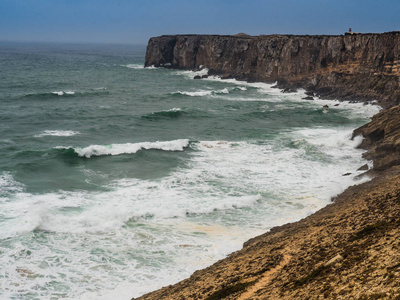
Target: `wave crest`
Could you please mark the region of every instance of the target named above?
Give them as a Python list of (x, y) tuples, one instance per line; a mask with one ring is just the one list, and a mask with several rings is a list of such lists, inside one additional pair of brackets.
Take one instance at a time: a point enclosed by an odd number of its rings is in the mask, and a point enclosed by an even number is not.
[(100, 88), (94, 88), (86, 90), (78, 91), (67, 90), (61, 91), (53, 91), (45, 92), (29, 93), (21, 95), (19, 96), (21, 97), (25, 97), (32, 98), (30, 97), (40, 98), (44, 98), (65, 97), (69, 97), (93, 95), (97, 95), (103, 93), (108, 93), (108, 92), (107, 88), (103, 87), (98, 87)]
[(127, 64), (125, 65), (121, 65), (119, 66), (124, 67), (132, 69), (142, 69), (146, 68), (144, 66), (144, 64)]
[(228, 88), (225, 88), (221, 90), (201, 90), (193, 92), (183, 91), (178, 91), (174, 93), (171, 94), (173, 95), (182, 95), (194, 97), (198, 97), (214, 95), (223, 94), (229, 94), (229, 92)]
[(69, 130), (45, 130), (45, 131), (41, 133), (34, 136), (35, 137), (53, 136), (57, 136), (66, 137), (73, 136), (79, 134), (80, 134), (80, 132)]
[(93, 156), (115, 155), (128, 154), (133, 154), (141, 150), (152, 150), (175, 151), (182, 151), (189, 146), (189, 139), (178, 139), (180, 140), (166, 141), (149, 142), (133, 143), (117, 144), (105, 145), (91, 145), (87, 147), (83, 148), (72, 148), (78, 156), (83, 157), (89, 158)]
[(177, 118), (178, 118), (185, 114), (185, 112), (180, 108), (172, 108), (172, 109), (161, 111), (155, 112), (141, 116), (143, 117), (140, 118), (145, 119), (153, 120), (160, 119), (167, 119), (172, 118), (170, 119)]

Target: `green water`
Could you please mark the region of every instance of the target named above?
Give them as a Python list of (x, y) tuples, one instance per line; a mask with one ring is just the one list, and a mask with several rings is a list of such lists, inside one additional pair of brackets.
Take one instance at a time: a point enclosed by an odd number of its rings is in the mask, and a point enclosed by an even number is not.
[[(352, 130), (378, 111), (376, 107), (322, 100), (305, 101), (303, 92), (284, 94), (267, 84), (218, 79), (194, 80), (195, 72), (143, 67), (145, 46), (41, 44), (0, 43), (0, 245), (0, 296), (5, 299), (106, 299), (112, 298), (127, 299), (188, 277), (195, 269), (204, 267), (238, 249), (245, 240), (274, 226), (299, 219), (329, 203), (330, 198), (354, 182), (355, 170), (364, 163), (356, 141), (349, 141)], [(353, 176), (342, 177), (349, 171)]]

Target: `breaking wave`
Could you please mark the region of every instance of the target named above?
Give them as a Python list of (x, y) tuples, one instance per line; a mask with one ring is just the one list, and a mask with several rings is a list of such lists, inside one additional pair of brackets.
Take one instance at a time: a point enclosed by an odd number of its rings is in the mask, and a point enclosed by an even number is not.
[(169, 119), (178, 118), (187, 113), (181, 110), (181, 108), (171, 108), (173, 109), (155, 112), (141, 116), (143, 117), (140, 118), (145, 119), (151, 120), (162, 119)]
[(83, 157), (89, 158), (93, 156), (115, 155), (128, 154), (133, 154), (141, 150), (152, 150), (175, 151), (182, 151), (189, 146), (189, 139), (178, 139), (180, 140), (166, 141), (149, 142), (131, 143), (120, 144), (102, 145), (91, 145), (87, 147), (83, 148), (61, 147), (57, 147), (57, 149), (73, 149), (78, 156)]
[(186, 91), (178, 91), (174, 93), (171, 94), (173, 95), (184, 95), (194, 97), (200, 97), (213, 95), (224, 94), (229, 94), (230, 90), (229, 92), (228, 88), (225, 88), (221, 90), (201, 90), (192, 92)]
[(131, 69), (144, 69), (144, 65), (142, 64), (128, 64), (124, 65), (119, 65), (122, 67), (130, 68)]
[(98, 87), (100, 88), (95, 88), (84, 91), (61, 90), (57, 91), (58, 90), (47, 92), (29, 93), (21, 96), (30, 98), (32, 97), (36, 98), (40, 98), (47, 99), (45, 98), (64, 97), (72, 97), (79, 96), (92, 95), (96, 95), (104, 93), (108, 93), (108, 92), (107, 88), (103, 87)]

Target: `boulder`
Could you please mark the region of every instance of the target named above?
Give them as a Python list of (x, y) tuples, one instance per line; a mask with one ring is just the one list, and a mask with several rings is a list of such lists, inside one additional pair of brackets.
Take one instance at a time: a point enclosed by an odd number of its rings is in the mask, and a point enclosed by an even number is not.
[(369, 168), (368, 164), (364, 164), (364, 165), (357, 169), (357, 171), (368, 171), (369, 169)]

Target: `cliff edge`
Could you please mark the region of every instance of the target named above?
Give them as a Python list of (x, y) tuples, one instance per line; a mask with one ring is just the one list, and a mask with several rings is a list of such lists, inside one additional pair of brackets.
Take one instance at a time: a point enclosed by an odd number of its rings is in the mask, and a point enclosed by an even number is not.
[(400, 32), (387, 32), (389, 33), (328, 36), (271, 35), (259, 36), (248, 36), (244, 35), (232, 36), (208, 35), (169, 35), (151, 38), (148, 43), (144, 66), (161, 66), (182, 69), (198, 69), (204, 67), (209, 69), (209, 74), (216, 74), (226, 77), (249, 81), (276, 82), (283, 88), (295, 88), (302, 87), (325, 98), (365, 101), (379, 100), (381, 106), (388, 108), (400, 103), (399, 77), (400, 73)]
[(360, 146), (366, 150), (364, 157), (374, 162), (373, 174), (375, 178), (368, 182), (350, 187), (331, 204), (310, 216), (297, 222), (273, 228), (268, 232), (245, 243), (243, 248), (205, 269), (197, 271), (188, 279), (145, 295), (137, 299), (203, 299), (207, 300), (230, 299), (400, 299), (400, 174), (400, 106), (395, 106), (400, 102), (399, 77), (399, 32), (338, 36), (282, 36), (278, 35), (254, 37), (242, 36), (164, 36), (150, 39), (146, 57), (146, 66), (154, 65), (175, 68), (197, 69), (203, 66), (209, 68), (209, 73), (251, 81), (278, 82), (281, 87), (304, 87), (325, 97), (366, 101), (377, 99), (386, 110), (375, 115), (369, 123), (355, 130), (353, 136), (361, 135), (365, 138)]

